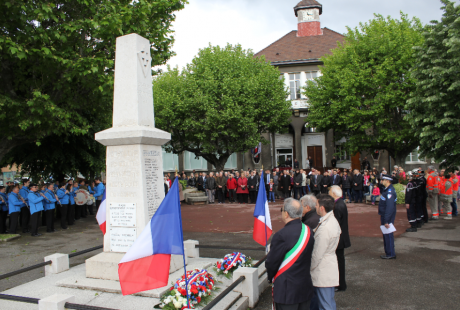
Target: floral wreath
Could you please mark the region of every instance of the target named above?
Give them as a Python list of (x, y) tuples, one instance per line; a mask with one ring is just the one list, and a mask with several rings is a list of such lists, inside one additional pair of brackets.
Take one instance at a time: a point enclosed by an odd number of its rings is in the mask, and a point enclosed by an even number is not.
[[(161, 303), (153, 307), (156, 309), (164, 309), (171, 310), (182, 309), (195, 309), (194, 306), (203, 303), (205, 304), (210, 301), (212, 292), (216, 290), (215, 285), (215, 281), (210, 273), (205, 269), (200, 270), (198, 269), (187, 272), (188, 289), (186, 291), (186, 279), (184, 274), (170, 289), (171, 290), (161, 298)], [(187, 306), (187, 292), (188, 290), (190, 304)]]
[(228, 278), (230, 278), (234, 270), (240, 267), (252, 267), (252, 261), (251, 257), (247, 257), (243, 254), (239, 252), (233, 252), (233, 253), (225, 255), (225, 257), (217, 262), (214, 266), (216, 271), (217, 271), (217, 275), (224, 275)]

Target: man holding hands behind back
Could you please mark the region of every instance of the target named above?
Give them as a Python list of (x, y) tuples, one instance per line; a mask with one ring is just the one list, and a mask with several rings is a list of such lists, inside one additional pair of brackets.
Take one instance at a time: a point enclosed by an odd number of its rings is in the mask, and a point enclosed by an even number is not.
[(269, 281), (273, 284), (273, 299), (276, 306), (276, 310), (309, 310), (311, 300), (314, 295), (314, 290), (310, 273), (311, 260), (314, 243), (315, 242), (310, 228), (301, 222), (303, 210), (298, 200), (290, 198), (285, 199), (283, 208), (281, 208), (282, 218), (285, 226), (273, 236), (270, 249), (265, 264)]

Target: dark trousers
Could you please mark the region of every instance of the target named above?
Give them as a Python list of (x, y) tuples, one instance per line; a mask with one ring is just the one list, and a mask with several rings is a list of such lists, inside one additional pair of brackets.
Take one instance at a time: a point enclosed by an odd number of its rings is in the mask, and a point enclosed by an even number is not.
[(42, 212), (36, 212), (32, 214), (30, 218), (31, 226), (31, 234), (33, 235), (38, 234), (38, 229), (40, 218), (40, 213)]
[(349, 188), (345, 189), (343, 189), (343, 195), (345, 200), (347, 196), (348, 194), (348, 199), (351, 203), (352, 200), (351, 189)]
[(25, 233), (29, 231), (28, 225), (29, 227), (30, 212), (28, 207), (22, 207), (21, 210), (21, 222), (22, 232)]
[(216, 191), (217, 196), (218, 200), (218, 203), (223, 203), (225, 201), (223, 195), (223, 190), (220, 188), (219, 187)]
[(2, 234), (6, 233), (7, 230), (6, 221), (8, 213), (8, 211), (4, 211), (0, 210), (0, 234)]
[(56, 204), (55, 206), (56, 210), (56, 219), (61, 219), (61, 204), (57, 203)]
[(89, 205), (87, 205), (88, 213), (90, 215), (94, 215), (93, 206), (93, 204)]
[(302, 196), (302, 187), (295, 187), (294, 190), (294, 198), (296, 199), (300, 199)]
[(453, 198), (452, 201), (451, 205), (452, 207), (452, 215), (457, 216), (458, 214), (458, 209), (457, 205), (456, 198)]
[[(384, 247), (386, 256), (393, 257), (395, 257), (396, 256), (395, 252), (394, 239), (394, 234), (392, 233), (388, 234), (383, 234)], [(381, 218), (381, 225), (385, 225), (383, 216), (382, 215)]]
[(302, 303), (296, 304), (288, 304), (290, 305), (284, 304), (275, 303), (276, 308), (276, 310), (310, 310), (310, 301), (307, 301)]
[(361, 190), (357, 190), (353, 189), (354, 202), (357, 203), (362, 203), (363, 195), (363, 191)]
[(96, 200), (96, 213), (97, 213), (99, 208), (102, 201), (103, 200)]
[(312, 191), (315, 196), (318, 196), (320, 193), (320, 191), (315, 189), (315, 190)]
[(407, 216), (409, 223), (411, 226), (411, 227), (415, 228), (417, 223), (416, 210), (416, 205), (415, 203), (411, 203), (408, 209), (406, 209)]
[(234, 189), (230, 189), (228, 190), (229, 194), (229, 202), (235, 202), (236, 200), (236, 190)]
[(421, 204), (422, 207), (423, 221), (428, 222), (429, 218), (428, 215), (426, 202), (426, 198), (423, 198)]
[(341, 290), (346, 290), (347, 287), (345, 277), (345, 260), (344, 249), (336, 249), (336, 254), (338, 262), (339, 276), (339, 284), (338, 288)]
[(61, 209), (60, 207), (61, 219), (60, 217), (61, 224), (61, 228), (63, 229), (67, 229), (67, 216), (69, 205), (70, 204), (62, 204)]
[(75, 219), (75, 204), (69, 204), (68, 206), (67, 215), (67, 219), (68, 225), (74, 225)]
[(248, 194), (242, 193), (238, 194), (237, 193), (238, 202), (241, 203), (248, 203)]
[(47, 232), (51, 232), (54, 231), (54, 209), (50, 209), (52, 210), (46, 210), (45, 213), (46, 220)]
[(10, 214), (10, 228), (9, 233), (14, 234), (16, 234), (16, 232), (18, 225), (19, 216), (20, 212), (14, 212)]
[(75, 207), (75, 220), (79, 220), (81, 217), (82, 207), (84, 207), (76, 204), (74, 205)]
[(251, 204), (252, 204), (256, 203), (257, 195), (257, 191), (249, 191), (249, 196)]
[(82, 218), (86, 218), (88, 213), (88, 208), (87, 210), (88, 205), (86, 204), (85, 204), (81, 206), (81, 216)]

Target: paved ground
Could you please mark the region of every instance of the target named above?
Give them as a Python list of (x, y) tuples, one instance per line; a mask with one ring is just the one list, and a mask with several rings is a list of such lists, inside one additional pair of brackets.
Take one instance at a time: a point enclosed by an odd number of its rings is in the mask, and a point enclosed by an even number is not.
[[(404, 233), (407, 226), (404, 206), (398, 206), (396, 226), (398, 235), (396, 242), (397, 260), (383, 261), (379, 257), (383, 252), (383, 245), (379, 227), (379, 219), (376, 206), (349, 204), (349, 219), (352, 247), (346, 250), (347, 275), (348, 291), (336, 294), (337, 309), (457, 309), (460, 302), (458, 281), (460, 274), (460, 221), (457, 217), (450, 221), (442, 220), (426, 224), (418, 233)], [(183, 205), (182, 214), (185, 239), (195, 239), (206, 245), (257, 247), (251, 236), (253, 221), (252, 214), (254, 205), (225, 204), (221, 205), (195, 206)], [(0, 243), (0, 274), (43, 261), (44, 256), (58, 252), (69, 253), (102, 244), (102, 235), (93, 217), (79, 221), (69, 230), (34, 238), (27, 235), (13, 241)], [(43, 268), (0, 281), (0, 291), (43, 276)], [(280, 203), (269, 204), (275, 232), (283, 226), (280, 220)], [(201, 257), (220, 257), (228, 253), (229, 250), (200, 249)], [(270, 309), (271, 293), (267, 290), (262, 294), (257, 310)], [(71, 265), (83, 264), (85, 258), (95, 255), (97, 251), (71, 259)], [(257, 260), (263, 256), (263, 252), (244, 251)]]

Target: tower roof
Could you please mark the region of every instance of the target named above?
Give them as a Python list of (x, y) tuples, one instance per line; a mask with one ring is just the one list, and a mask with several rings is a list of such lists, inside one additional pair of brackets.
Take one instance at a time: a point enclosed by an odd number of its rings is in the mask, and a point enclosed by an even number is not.
[(295, 14), (297, 17), (297, 11), (303, 9), (317, 8), (319, 9), (319, 13), (321, 16), (322, 12), (322, 5), (315, 0), (301, 0), (294, 8)]

